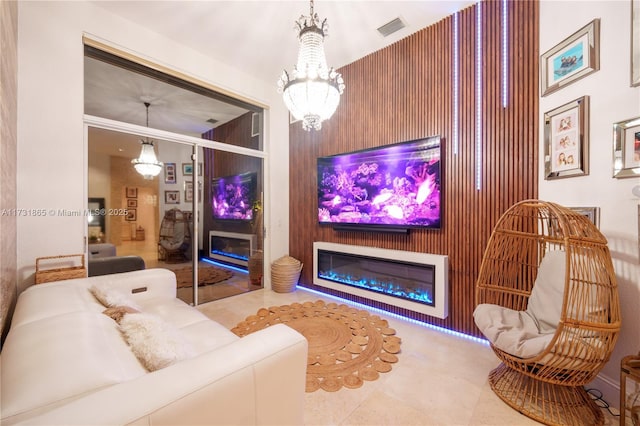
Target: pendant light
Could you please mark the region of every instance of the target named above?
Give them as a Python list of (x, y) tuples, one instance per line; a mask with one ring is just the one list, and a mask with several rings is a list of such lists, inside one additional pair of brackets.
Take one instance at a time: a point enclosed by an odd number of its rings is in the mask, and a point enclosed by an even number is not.
[[(158, 161), (154, 149), (153, 141), (146, 137), (145, 139), (141, 139), (142, 149), (139, 157), (131, 161), (136, 171), (142, 175), (146, 179), (151, 180), (159, 174), (163, 166), (163, 163)], [(149, 127), (149, 109), (150, 103), (144, 102), (146, 109), (146, 126)]]
[(327, 34), (327, 20), (320, 21), (318, 14), (314, 12), (314, 1), (310, 0), (310, 12), (309, 16), (302, 15), (296, 22), (300, 46), (297, 63), (290, 74), (284, 71), (278, 82), (278, 91), (283, 94), (284, 102), (295, 119), (302, 120), (303, 129), (308, 131), (312, 129), (320, 130), (322, 121), (330, 118), (338, 106), (340, 97), (345, 87), (342, 76), (333, 69), (329, 69), (327, 65), (323, 45), (324, 38)]

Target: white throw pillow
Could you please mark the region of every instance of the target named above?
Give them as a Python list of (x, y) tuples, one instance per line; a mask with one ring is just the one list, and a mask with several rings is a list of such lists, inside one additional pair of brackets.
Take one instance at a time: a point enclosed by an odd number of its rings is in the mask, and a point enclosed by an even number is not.
[(126, 306), (134, 309), (140, 311), (140, 307), (123, 292), (105, 284), (94, 284), (89, 289), (99, 302), (106, 307)]
[(133, 352), (147, 370), (154, 371), (168, 366), (181, 360), (189, 358), (195, 355), (193, 348), (183, 339), (178, 330), (156, 315), (141, 313), (132, 313), (124, 315), (120, 322), (120, 328)]

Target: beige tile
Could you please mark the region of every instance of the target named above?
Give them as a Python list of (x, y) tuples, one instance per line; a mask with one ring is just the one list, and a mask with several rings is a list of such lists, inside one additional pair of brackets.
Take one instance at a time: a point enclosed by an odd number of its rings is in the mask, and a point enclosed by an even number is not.
[[(378, 380), (364, 383), (359, 389), (342, 389), (337, 392), (326, 392), (322, 390), (305, 394), (305, 425), (395, 425), (495, 425), (526, 426), (540, 424), (509, 407), (496, 396), (490, 388), (487, 378), (488, 373), (500, 363), (492, 350), (486, 345), (389, 316), (381, 315), (397, 333), (402, 340), (398, 363), (394, 364), (391, 372), (382, 374)], [(283, 294), (262, 289), (201, 305), (199, 309), (211, 318), (230, 328), (262, 307), (317, 300), (336, 301), (329, 297), (322, 297), (303, 289)], [(617, 420), (605, 411), (605, 425), (616, 425)]]
[(387, 394), (380, 390), (374, 390), (368, 398), (349, 415), (340, 425), (390, 425), (394, 426), (399, 425), (414, 426), (435, 424), (429, 414), (415, 408), (403, 401), (395, 398)]

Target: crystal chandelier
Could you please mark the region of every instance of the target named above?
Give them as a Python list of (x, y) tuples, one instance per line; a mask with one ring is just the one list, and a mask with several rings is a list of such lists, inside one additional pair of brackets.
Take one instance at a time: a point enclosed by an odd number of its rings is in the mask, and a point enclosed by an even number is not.
[[(159, 174), (163, 166), (163, 163), (158, 161), (154, 149), (153, 141), (149, 140), (149, 137), (144, 139), (141, 139), (142, 149), (139, 157), (131, 161), (136, 171), (142, 175), (146, 179), (151, 180)], [(144, 104), (146, 108), (146, 125), (149, 126), (149, 115), (148, 110), (151, 103), (145, 102)]]
[(322, 41), (327, 34), (327, 23), (326, 19), (321, 22), (318, 16), (314, 11), (314, 1), (310, 0), (310, 16), (302, 15), (296, 22), (296, 28), (299, 33), (300, 48), (297, 63), (290, 74), (284, 71), (278, 82), (278, 91), (283, 93), (284, 102), (289, 110), (296, 120), (303, 120), (303, 129), (310, 131), (311, 129), (320, 130), (322, 121), (330, 118), (338, 106), (340, 97), (345, 87), (342, 76), (333, 69), (329, 69), (327, 65)]

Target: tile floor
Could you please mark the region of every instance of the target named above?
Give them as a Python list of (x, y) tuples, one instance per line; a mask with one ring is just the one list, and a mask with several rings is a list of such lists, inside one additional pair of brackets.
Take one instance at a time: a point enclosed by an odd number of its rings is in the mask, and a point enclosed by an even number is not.
[[(510, 408), (493, 393), (487, 381), (488, 372), (498, 365), (498, 360), (488, 346), (463, 338), (427, 328), (407, 321), (378, 314), (387, 319), (402, 340), (399, 362), (395, 364), (391, 372), (382, 374), (378, 380), (364, 383), (360, 389), (344, 389), (331, 393), (320, 390), (305, 394), (305, 425), (441, 425), (535, 425), (539, 424)], [(336, 301), (298, 287), (295, 292), (282, 294), (263, 289), (200, 305), (198, 309), (214, 320), (230, 328), (262, 307), (317, 300)], [(605, 425), (615, 425), (619, 421), (605, 411)]]
[[(234, 271), (233, 277), (223, 282), (212, 285), (202, 286), (198, 287), (198, 299), (199, 303), (203, 303), (258, 289), (261, 287), (250, 285), (247, 272)], [(149, 239), (139, 241), (123, 241), (120, 245), (116, 246), (116, 253), (121, 256), (130, 255), (136, 255), (144, 258), (146, 269), (155, 268), (165, 268), (173, 270), (183, 267), (192, 265), (190, 261), (182, 263), (168, 263), (158, 260), (157, 243)], [(193, 288), (180, 288), (177, 292), (177, 297), (189, 304), (193, 302)]]

